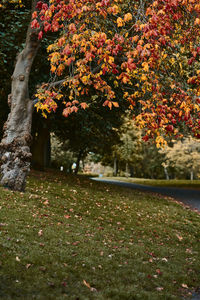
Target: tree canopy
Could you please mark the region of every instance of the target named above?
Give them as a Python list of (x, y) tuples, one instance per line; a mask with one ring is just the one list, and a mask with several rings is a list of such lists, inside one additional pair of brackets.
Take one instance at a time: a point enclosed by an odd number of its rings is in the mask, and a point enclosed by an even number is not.
[[(177, 137), (182, 136), (184, 131), (188, 131), (196, 137), (200, 137), (199, 106), (199, 80), (200, 76), (199, 61), (200, 1), (186, 0), (177, 0), (139, 1), (132, 2), (119, 0), (85, 1), (71, 1), (52, 0), (49, 4), (39, 1), (37, 5), (37, 10), (33, 14), (32, 27), (40, 30), (38, 37), (40, 40), (46, 32), (51, 31), (55, 32), (60, 31), (60, 37), (52, 44), (48, 45), (49, 58), (52, 75), (52, 83), (42, 86), (38, 91), (37, 96), (40, 100), (37, 104), (37, 108), (47, 112), (56, 110), (59, 101), (63, 102), (66, 106), (63, 112), (64, 117), (76, 111), (81, 107), (85, 109), (91, 103), (91, 95), (96, 94), (99, 99), (104, 99), (103, 104), (111, 109), (120, 105), (121, 101), (128, 101), (130, 107), (136, 115), (136, 124), (146, 128), (145, 140), (154, 135), (158, 145), (165, 143), (164, 137), (170, 135)], [(65, 94), (67, 90), (68, 96), (66, 100)]]

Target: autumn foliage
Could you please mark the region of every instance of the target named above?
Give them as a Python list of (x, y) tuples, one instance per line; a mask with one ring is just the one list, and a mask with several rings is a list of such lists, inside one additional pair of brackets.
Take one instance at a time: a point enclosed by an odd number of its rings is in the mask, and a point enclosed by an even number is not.
[(41, 39), (47, 31), (60, 32), (60, 37), (52, 44), (48, 48), (53, 82), (42, 86), (38, 91), (37, 96), (40, 101), (35, 105), (45, 114), (55, 110), (60, 100), (65, 106), (63, 113), (65, 117), (81, 108), (85, 109), (91, 104), (93, 94), (99, 99), (103, 100), (103, 105), (111, 109), (119, 106), (121, 101), (129, 102), (129, 108), (133, 110), (136, 123), (141, 127), (146, 129), (145, 141), (154, 135), (158, 145), (165, 143), (164, 137), (168, 135), (177, 137), (188, 131), (196, 137), (200, 137), (200, 113), (199, 109), (200, 97), (200, 66), (199, 62), (200, 52), (199, 40), (200, 34), (200, 0), (158, 0), (153, 2), (149, 1), (96, 0), (63, 1), (59, 0), (51, 0), (49, 5), (41, 1), (37, 2), (37, 9), (33, 14), (32, 27), (41, 29), (37, 38)]

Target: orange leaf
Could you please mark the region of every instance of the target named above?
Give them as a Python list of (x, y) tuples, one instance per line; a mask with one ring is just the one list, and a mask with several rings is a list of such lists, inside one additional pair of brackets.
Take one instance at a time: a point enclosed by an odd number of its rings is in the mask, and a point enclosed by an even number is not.
[(88, 107), (87, 103), (84, 102), (80, 104), (83, 109), (86, 109)]
[(126, 22), (133, 20), (132, 19), (132, 14), (131, 13), (127, 13), (126, 15), (125, 13), (124, 20)]
[(91, 287), (89, 283), (88, 283), (84, 280), (83, 279), (83, 284), (90, 289), (91, 289)]
[(115, 107), (119, 107), (119, 106), (118, 102), (112, 102), (113, 106)]
[(110, 108), (111, 111), (112, 107), (112, 102), (109, 101), (108, 104), (109, 109)]

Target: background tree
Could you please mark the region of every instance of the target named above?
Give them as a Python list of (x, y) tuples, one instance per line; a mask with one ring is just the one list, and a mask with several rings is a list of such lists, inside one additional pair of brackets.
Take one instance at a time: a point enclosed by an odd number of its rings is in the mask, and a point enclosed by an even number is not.
[[(126, 117), (123, 124), (118, 132), (120, 138), (119, 143), (112, 147), (112, 155), (105, 153), (102, 157), (102, 163), (105, 165), (113, 166), (113, 159), (117, 158), (118, 164), (118, 175), (129, 176), (143, 178), (154, 178), (158, 179), (160, 178), (164, 178), (164, 173), (162, 164), (164, 160), (164, 154), (159, 152), (159, 149), (157, 148), (155, 143), (149, 142), (145, 142), (142, 138), (142, 132), (135, 125), (133, 120)], [(118, 176), (117, 175), (114, 171), (114, 176)]]
[(173, 166), (171, 167), (175, 168), (175, 172), (179, 178), (181, 177), (185, 177), (189, 175), (191, 180), (193, 180), (197, 176), (200, 169), (200, 142), (191, 137), (189, 137), (179, 141), (174, 141), (173, 147), (167, 146), (164, 148), (159, 150), (159, 152), (165, 155), (165, 166), (168, 167)]
[(76, 168), (75, 173), (77, 173), (79, 168), (80, 161), (85, 159), (89, 152), (102, 155), (106, 153), (111, 153), (111, 149), (114, 144), (118, 143), (119, 137), (116, 129), (121, 125), (123, 121), (122, 117), (124, 113), (126, 107), (122, 105), (120, 109), (111, 111), (103, 107), (101, 103), (92, 102), (86, 112), (80, 109), (75, 115), (73, 114), (67, 118), (63, 117), (59, 117), (56, 121), (52, 123), (52, 129), (56, 135), (64, 145), (67, 141), (68, 149), (73, 153), (76, 158)]
[(124, 123), (121, 127), (118, 133), (120, 136), (120, 142), (117, 146), (113, 146), (113, 154), (114, 158), (117, 157), (120, 169), (125, 170), (126, 177), (127, 176), (134, 176), (135, 169), (137, 169), (137, 164), (138, 162), (141, 158), (141, 148), (142, 150), (141, 141), (141, 132), (134, 125), (134, 121), (127, 117), (124, 119)]
[(59, 168), (59, 170), (62, 165), (63, 167), (65, 172), (69, 172), (70, 174), (72, 165), (75, 162), (76, 158), (72, 152), (70, 151), (69, 150), (68, 141), (62, 142), (60, 142), (58, 138), (53, 134), (51, 136), (51, 166), (54, 168)]

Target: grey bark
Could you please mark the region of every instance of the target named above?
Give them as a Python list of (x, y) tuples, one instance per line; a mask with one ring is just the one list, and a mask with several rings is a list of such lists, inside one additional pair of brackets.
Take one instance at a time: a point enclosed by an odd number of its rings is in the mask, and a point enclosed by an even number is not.
[(125, 176), (127, 177), (131, 176), (130, 175), (129, 163), (127, 162), (126, 161), (126, 165)]
[(194, 173), (192, 169), (190, 172), (190, 180), (194, 180)]
[(113, 176), (117, 176), (118, 172), (118, 161), (117, 156), (115, 153), (114, 159), (113, 172)]
[[(27, 173), (29, 172), (31, 155), (30, 151), (31, 133), (31, 129), (33, 106), (33, 102), (29, 99), (28, 84), (31, 67), (39, 46), (38, 36), (38, 32), (29, 26), (27, 33), (25, 46), (22, 52), (17, 57), (17, 59), (13, 74), (11, 78), (12, 80), (11, 93), (8, 98), (8, 102), (11, 110), (7, 120), (4, 126), (4, 135), (0, 145), (1, 171), (2, 175), (1, 184), (5, 187), (15, 190), (24, 191), (26, 182)], [(37, 1), (33, 1), (33, 9), (34, 9)]]
[(166, 166), (164, 166), (164, 171), (166, 179), (167, 180), (169, 180), (169, 176), (168, 171)]

